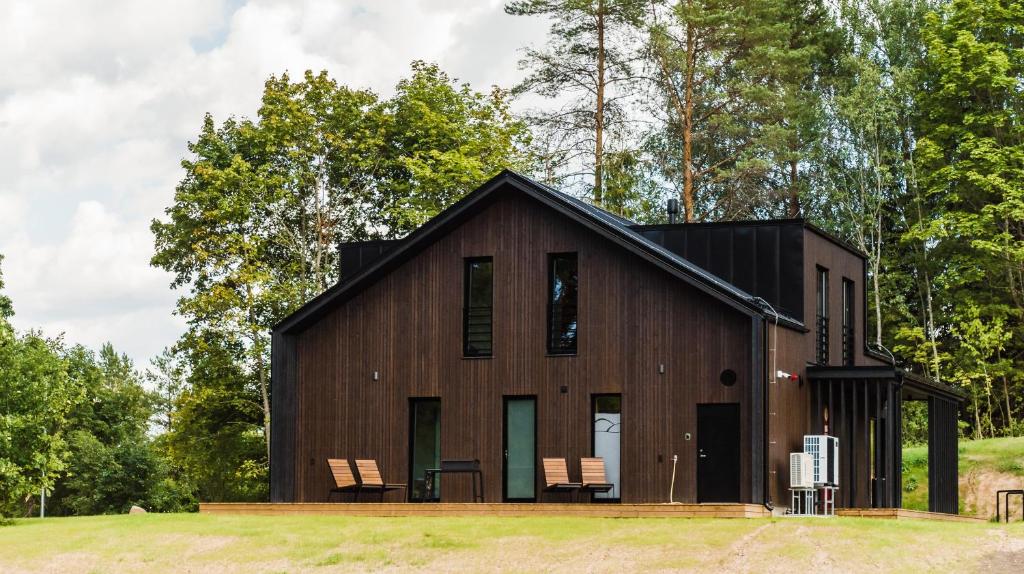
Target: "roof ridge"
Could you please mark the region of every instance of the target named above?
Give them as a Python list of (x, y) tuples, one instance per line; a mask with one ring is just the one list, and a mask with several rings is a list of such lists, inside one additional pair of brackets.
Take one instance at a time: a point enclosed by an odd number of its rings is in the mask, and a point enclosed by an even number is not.
[[(614, 241), (627, 248), (631, 245), (650, 262), (672, 272), (692, 285), (748, 314), (762, 316), (768, 312), (754, 296), (643, 236), (632, 228), (633, 222), (585, 202), (511, 170), (505, 169), (402, 239), (399, 245), (348, 280), (339, 282), (311, 300), (274, 326), (272, 330), (285, 332), (302, 328), (315, 319), (316, 315), (333, 307), (334, 300), (352, 290), (356, 290), (375, 281), (374, 274), (387, 272), (387, 267), (445, 228), (448, 223), (480, 200), (507, 183), (568, 216), (576, 218), (578, 223), (590, 222), (593, 230), (610, 239), (613, 233), (617, 237)], [(798, 326), (803, 326), (802, 321), (772, 313), (775, 317)]]

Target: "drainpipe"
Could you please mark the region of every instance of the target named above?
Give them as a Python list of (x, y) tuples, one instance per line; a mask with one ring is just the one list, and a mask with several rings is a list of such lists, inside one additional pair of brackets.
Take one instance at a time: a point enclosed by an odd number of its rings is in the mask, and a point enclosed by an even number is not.
[[(771, 451), (770, 446), (771, 439), (770, 434), (771, 429), (770, 420), (770, 399), (769, 395), (771, 387), (768, 381), (767, 369), (768, 365), (768, 358), (767, 354), (769, 339), (769, 332), (766, 319), (762, 317), (762, 326), (764, 343), (762, 347), (762, 356), (761, 383), (763, 387), (762, 399), (763, 419), (763, 496), (763, 506), (771, 513), (774, 509), (772, 497), (770, 474), (771, 463), (770, 458)], [(777, 340), (773, 343), (777, 346)]]
[[(770, 474), (771, 439), (770, 434), (771, 429), (770, 420), (770, 391), (769, 376), (774, 377), (776, 366), (776, 356), (778, 345), (777, 335), (778, 329), (779, 315), (772, 305), (762, 298), (755, 296), (750, 300), (759, 305), (762, 309), (771, 313), (775, 318), (774, 327), (770, 336), (766, 317), (761, 316), (762, 338), (761, 369), (760, 382), (763, 388), (762, 396), (763, 428), (763, 506), (771, 512), (774, 508), (772, 497)], [(772, 367), (770, 375), (768, 368), (768, 352), (772, 354)]]

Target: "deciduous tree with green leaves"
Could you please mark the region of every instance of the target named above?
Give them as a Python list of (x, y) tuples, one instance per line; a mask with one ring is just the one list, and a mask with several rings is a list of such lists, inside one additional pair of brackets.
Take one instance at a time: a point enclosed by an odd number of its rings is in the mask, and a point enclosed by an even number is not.
[[(36, 333), (17, 334), (8, 320), (13, 314), (13, 306), (9, 298), (0, 293), (0, 516), (23, 515), (30, 511), (41, 489), (51, 489), (66, 464), (67, 440), (65, 433), (70, 410), (82, 401), (82, 395), (69, 378), (65, 363), (60, 355), (60, 340), (46, 339)], [(0, 290), (4, 284), (0, 273)]]
[[(325, 73), (307, 73), (298, 82), (285, 75), (271, 77), (266, 83), (256, 120), (230, 118), (218, 126), (208, 115), (196, 141), (189, 144), (190, 157), (182, 162), (185, 173), (165, 218), (151, 223), (157, 248), (151, 263), (174, 274), (173, 287), (187, 291), (178, 301), (177, 312), (188, 320), (188, 330), (175, 347), (184, 387), (175, 393), (166, 444), (173, 457), (197, 478), (199, 491), (206, 499), (259, 498), (265, 494), (270, 437), (269, 339), (271, 326), (339, 279), (338, 244), (345, 241), (398, 237), (415, 228), (502, 169), (528, 167), (528, 130), (509, 111), (506, 93), (498, 89), (482, 94), (444, 74), (436, 65), (414, 61), (411, 76), (399, 82), (394, 96), (384, 101), (371, 92), (339, 85)], [(262, 444), (262, 453), (251, 450), (256, 439)]]

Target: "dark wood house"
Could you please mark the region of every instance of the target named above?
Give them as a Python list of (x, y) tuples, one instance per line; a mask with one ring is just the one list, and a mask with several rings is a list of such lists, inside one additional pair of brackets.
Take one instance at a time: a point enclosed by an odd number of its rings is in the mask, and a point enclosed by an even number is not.
[(674, 501), (788, 504), (788, 454), (802, 449), (804, 434), (830, 434), (840, 437), (840, 507), (900, 506), (900, 419), (903, 400), (929, 401), (931, 509), (956, 513), (956, 425), (959, 396), (953, 389), (904, 372), (865, 345), (865, 259), (858, 251), (800, 220), (640, 226), (511, 172), (503, 172), (402, 240), (342, 245), (342, 280), (275, 327), (273, 334), (271, 496), (273, 502), (327, 501), (331, 483), (327, 458), (376, 458), (387, 482), (409, 483), (408, 493), (390, 493), (387, 499), (471, 501), (471, 477), (448, 474), (428, 488), (423, 472), (443, 459), (479, 459), (486, 502), (568, 500), (564, 494), (544, 492), (541, 458), (565, 458), (576, 481), (581, 457), (602, 456), (614, 489), (593, 500), (667, 503), (674, 472)]

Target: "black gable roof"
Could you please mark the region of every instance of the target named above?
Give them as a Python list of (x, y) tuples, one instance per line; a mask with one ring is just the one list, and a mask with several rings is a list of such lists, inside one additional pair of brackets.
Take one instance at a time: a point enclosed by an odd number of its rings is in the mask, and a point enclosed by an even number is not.
[[(468, 217), (472, 216), (488, 197), (502, 189), (512, 188), (533, 198), (686, 282), (750, 316), (763, 316), (767, 313), (761, 300), (736, 287), (643, 236), (634, 229), (635, 223), (551, 188), (515, 172), (504, 170), (420, 227), (392, 247), (384, 256), (323, 292), (276, 325), (273, 331), (281, 333), (293, 333), (301, 331), (335, 308), (432, 243)], [(802, 323), (790, 317), (780, 316), (779, 322), (801, 327)]]

